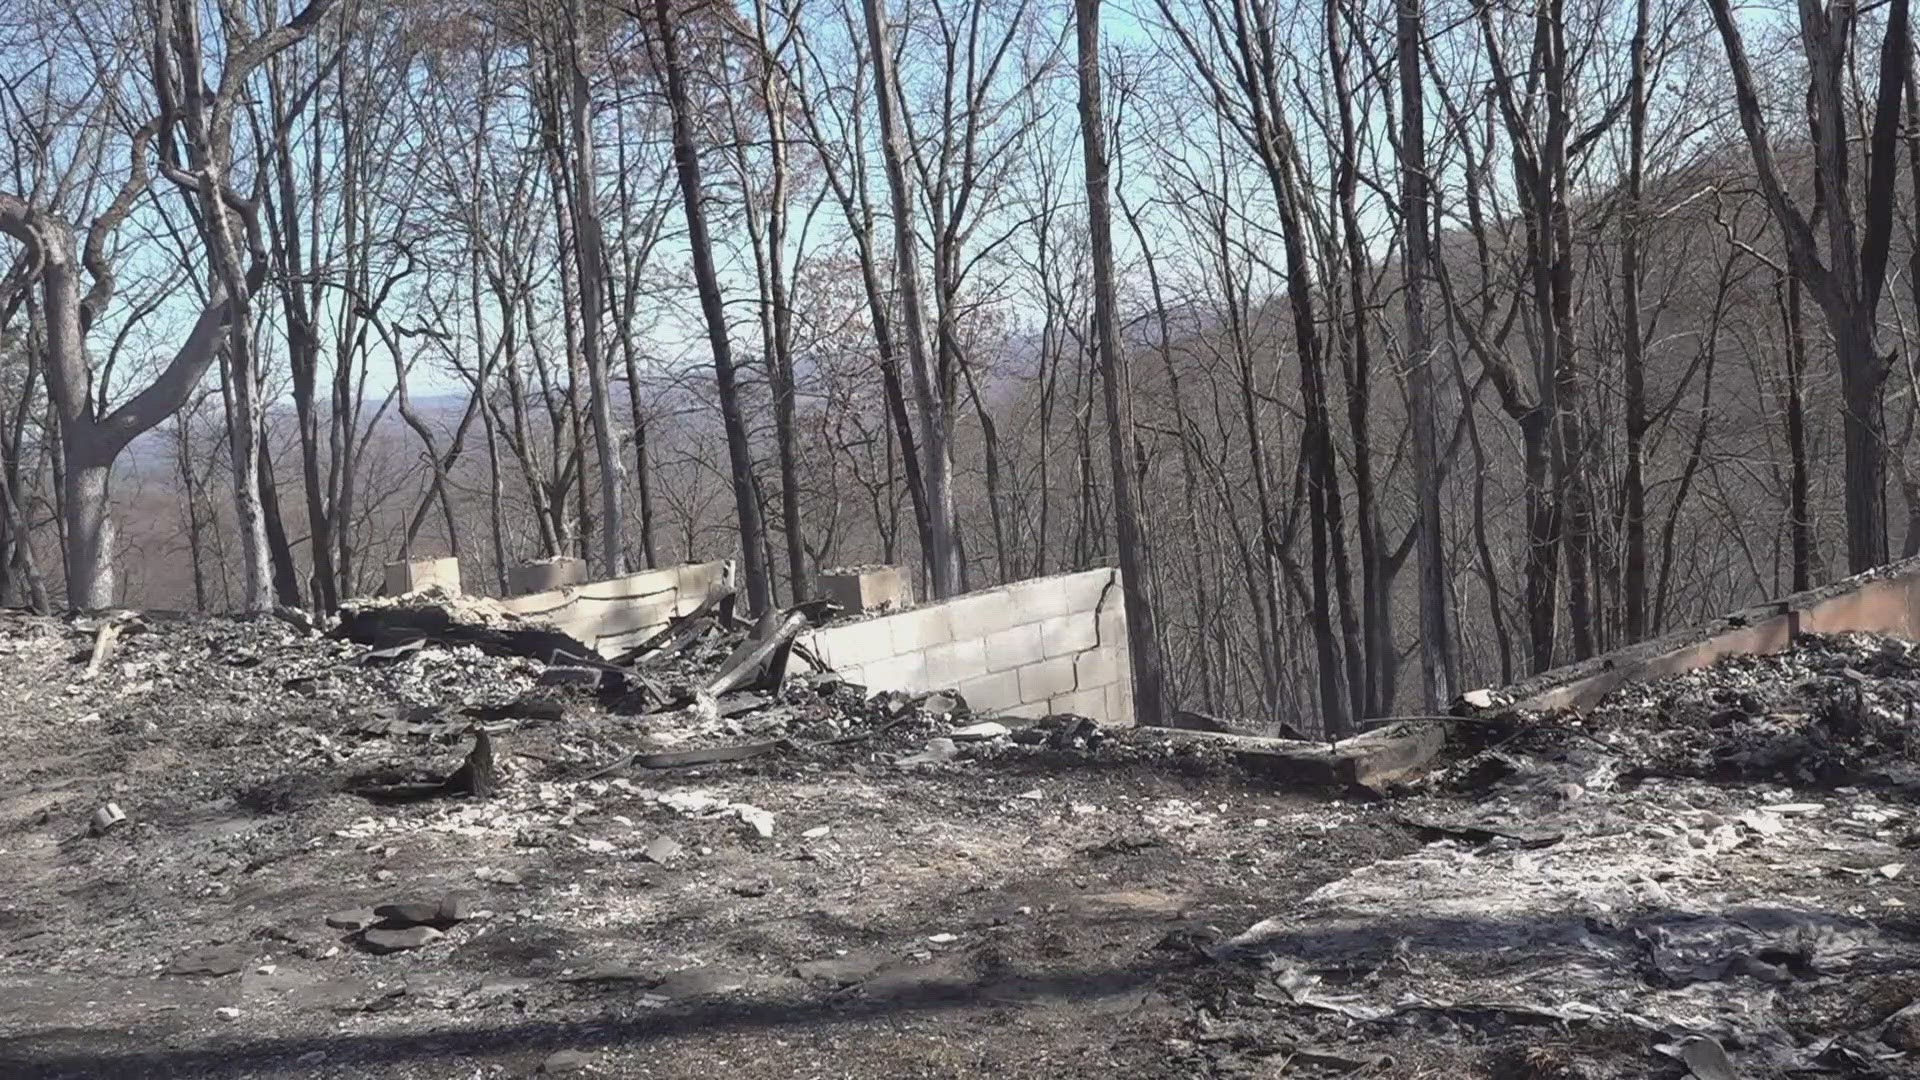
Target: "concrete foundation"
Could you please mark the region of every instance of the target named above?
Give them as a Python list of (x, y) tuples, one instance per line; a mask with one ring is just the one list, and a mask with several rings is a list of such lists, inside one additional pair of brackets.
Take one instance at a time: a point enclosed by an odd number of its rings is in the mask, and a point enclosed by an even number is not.
[(817, 655), (848, 678), (876, 690), (931, 691), (957, 689), (975, 711), (1023, 718), (1073, 712), (1115, 726), (1131, 726), (1133, 714), (1123, 594), (1117, 569), (1103, 569), (1020, 582), (889, 615), (814, 631), (808, 642)]
[(462, 591), (458, 559), (451, 557), (433, 559), (390, 562), (385, 567), (385, 594), (391, 596), (403, 595), (436, 586), (449, 593), (458, 594)]

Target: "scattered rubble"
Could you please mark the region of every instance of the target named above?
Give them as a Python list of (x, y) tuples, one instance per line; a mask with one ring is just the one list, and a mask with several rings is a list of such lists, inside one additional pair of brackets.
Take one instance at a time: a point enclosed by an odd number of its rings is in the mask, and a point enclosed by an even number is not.
[(772, 839), (775, 829), (775, 820), (773, 814), (757, 807), (745, 804), (736, 804), (730, 808), (735, 815), (752, 829), (754, 833), (764, 839)]
[(970, 742), (985, 741), (1010, 736), (1011, 730), (1007, 726), (995, 721), (983, 721), (956, 728), (949, 732), (949, 738), (956, 742)]
[(1858, 783), (1913, 782), (1920, 770), (1920, 653), (1912, 642), (1881, 637), (1804, 635), (1791, 651), (1767, 656), (1732, 657), (1711, 668), (1614, 691), (1584, 718), (1582, 729), (1603, 745), (1626, 750), (1627, 777), (1687, 777), (1708, 780), (1765, 780), (1829, 787)]
[[(1620, 688), (1586, 715), (1498, 716), (1455, 733), (1458, 756), (1398, 804), (1397, 819), (1428, 843), (1335, 880), (1225, 942), (1214, 954), (1256, 969), (1246, 1006), (1227, 1011), (1223, 1021), (1278, 1024), (1286, 1039), (1329, 1042), (1360, 1037), (1405, 1046), (1450, 1030), (1489, 1040), (1545, 1020), (1566, 1034), (1567, 1063), (1551, 1076), (1646, 1076), (1653, 1067), (1618, 1048), (1645, 1043), (1698, 1078), (1796, 1074), (1897, 1075), (1914, 1064), (1891, 1055), (1883, 1036), (1915, 989), (1920, 950), (1897, 844), (1914, 815), (1920, 660), (1909, 643), (1873, 638), (1808, 638), (1780, 656), (1734, 659), (1666, 681)], [(1895, 1000), (1863, 1009), (1849, 1000), (1884, 994)]]
[(126, 813), (115, 803), (109, 802), (93, 812), (89, 822), (89, 832), (95, 836), (101, 836), (126, 822)]
[[(119, 619), (110, 650), (97, 649), (101, 624), (0, 613), (0, 722), (37, 756), (0, 759), (0, 853), (16, 886), (0, 904), (0, 1073), (10, 1076), (267, 1073), (293, 1062), (360, 1077), (448, 1072), (452, 1046), (476, 1047), (455, 1072), (639, 1075), (1306, 1075), (1631, 1078), (1910, 1075), (1920, 1048), (1920, 902), (1914, 891), (1920, 654), (1904, 642), (1810, 637), (1793, 651), (1621, 689), (1585, 715), (1509, 715), (1490, 704), (1457, 719), (1400, 720), (1338, 745), (1191, 730), (1108, 730), (1083, 717), (978, 717), (958, 694), (905, 694), (850, 684), (794, 647), (817, 606), (749, 624), (720, 589), (704, 605), (613, 662), (575, 652), (536, 623), (432, 595), (361, 607), (350, 632), (280, 620)], [(60, 841), (106, 804), (124, 816), (84, 844)], [(244, 1019), (204, 1049), (212, 1018)]]

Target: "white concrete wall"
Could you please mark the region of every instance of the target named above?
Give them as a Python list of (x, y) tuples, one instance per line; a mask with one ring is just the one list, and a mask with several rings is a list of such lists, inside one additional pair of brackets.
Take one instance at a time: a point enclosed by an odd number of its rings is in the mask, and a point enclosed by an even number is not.
[(501, 605), (514, 613), (543, 618), (609, 657), (634, 646), (664, 627), (670, 619), (699, 607), (713, 582), (731, 579), (733, 568), (728, 560), (650, 570), (616, 579), (582, 584), (500, 600)]
[(422, 560), (390, 562), (385, 566), (385, 593), (389, 596), (397, 596), (437, 586), (451, 594), (462, 593), (459, 560), (453, 556)]
[(1117, 569), (1103, 569), (1030, 580), (966, 595), (893, 615), (813, 631), (810, 644), (816, 655), (848, 678), (873, 690), (931, 691), (957, 689), (976, 712), (1026, 718), (1069, 712), (1121, 727), (1133, 724), (1123, 594)]

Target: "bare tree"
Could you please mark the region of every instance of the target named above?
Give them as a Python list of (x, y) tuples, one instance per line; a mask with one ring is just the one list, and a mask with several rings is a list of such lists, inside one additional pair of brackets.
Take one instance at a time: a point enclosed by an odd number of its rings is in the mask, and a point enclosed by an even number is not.
[(590, 29), (584, 0), (570, 0), (566, 7), (564, 57), (565, 96), (572, 153), (571, 169), (574, 252), (578, 267), (581, 351), (589, 382), (589, 409), (595, 438), (601, 508), (601, 570), (609, 578), (626, 574), (623, 528), (625, 523), (623, 470), (612, 418), (611, 388), (603, 329), (608, 315), (607, 272), (592, 115), (592, 90), (587, 71)]
[(906, 344), (920, 422), (928, 509), (928, 530), (932, 548), (928, 555), (934, 596), (951, 596), (961, 590), (962, 566), (954, 515), (951, 406), (935, 373), (927, 341), (918, 245), (913, 222), (916, 208), (905, 124), (899, 100), (899, 85), (885, 0), (862, 0), (873, 70), (873, 83), (880, 125), (880, 146), (891, 198), (894, 229), (895, 277), (902, 307), (899, 328)]
[(1782, 179), (1740, 27), (1727, 0), (1709, 1), (1727, 55), (1736, 103), (1758, 183), (1783, 238), (1791, 272), (1824, 313), (1835, 347), (1842, 390), (1848, 563), (1855, 573), (1883, 564), (1888, 556), (1885, 497), (1886, 445), (1881, 394), (1891, 363), (1879, 347), (1876, 321), (1890, 250), (1903, 95), (1912, 60), (1908, 0), (1890, 0), (1880, 53), (1874, 120), (1867, 144), (1864, 207), (1855, 214), (1847, 97), (1861, 9), (1849, 0), (1798, 0), (1800, 38), (1808, 70), (1808, 118), (1819, 204), (1825, 216), (1826, 258), (1822, 258), (1815, 230)]
[(772, 594), (764, 543), (765, 530), (755, 483), (745, 421), (741, 411), (732, 350), (705, 209), (705, 190), (693, 125), (693, 108), (679, 46), (679, 19), (670, 0), (654, 0), (653, 13), (666, 91), (673, 118), (673, 142), (687, 226), (688, 242), (719, 393), (738, 522), (740, 546), (751, 606), (756, 614), (772, 609)]
[[(46, 329), (44, 369), (61, 436), (64, 471), (63, 501), (67, 544), (67, 603), (76, 609), (99, 609), (114, 604), (113, 550), (116, 530), (110, 511), (109, 484), (114, 461), (133, 439), (158, 425), (184, 405), (215, 358), (230, 309), (228, 298), (220, 292), (206, 305), (172, 359), (146, 388), (100, 417), (96, 385), (85, 344), (87, 332), (114, 291), (114, 276), (105, 255), (105, 243), (145, 183), (145, 171), (138, 166), (110, 207), (89, 225), (86, 249), (77, 247), (72, 227), (55, 212), (30, 205), (17, 195), (0, 192), (0, 230), (23, 244), (38, 278)], [(79, 287), (82, 269), (89, 271), (92, 283), (84, 295)]]
[(260, 481), (263, 408), (250, 298), (264, 281), (266, 265), (255, 200), (240, 198), (228, 184), (234, 162), (232, 132), (251, 76), (264, 61), (308, 36), (325, 16), (334, 0), (313, 0), (285, 24), (251, 27), (238, 7), (222, 7), (219, 32), (225, 53), (217, 84), (209, 80), (199, 8), (189, 0), (160, 0), (156, 3), (152, 77), (163, 120), (158, 131), (163, 172), (193, 199), (195, 215), (219, 296), (226, 304), (224, 355), (230, 377), (230, 424), (236, 505), (242, 544), (246, 609), (252, 611), (270, 610), (276, 599)]
[(1430, 272), (1428, 174), (1425, 131), (1425, 96), (1420, 44), (1425, 28), (1420, 0), (1397, 0), (1396, 36), (1401, 113), (1400, 148), (1400, 199), (1404, 276), (1405, 362), (1417, 502), (1418, 582), (1423, 699), (1428, 711), (1436, 711), (1451, 697), (1458, 678), (1448, 607), (1448, 575), (1443, 544), (1440, 487), (1444, 471), (1439, 455), (1435, 409), (1434, 351), (1427, 316), (1426, 289)]
[(1141, 723), (1154, 725), (1163, 721), (1165, 706), (1159, 637), (1148, 587), (1148, 558), (1131, 476), (1134, 430), (1129, 368), (1121, 352), (1112, 240), (1108, 164), (1100, 69), (1100, 0), (1076, 0), (1075, 18), (1078, 53), (1079, 112), (1093, 258), (1095, 321), (1108, 431), (1113, 507), (1125, 600), (1135, 713)]

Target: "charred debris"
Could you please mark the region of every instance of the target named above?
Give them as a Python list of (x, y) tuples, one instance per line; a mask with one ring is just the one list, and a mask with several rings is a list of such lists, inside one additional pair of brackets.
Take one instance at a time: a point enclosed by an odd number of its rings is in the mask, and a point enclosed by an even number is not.
[[(15, 614), (0, 649), (66, 648), (72, 699), (110, 732), (153, 723), (155, 701), (200, 701), (208, 740), (240, 710), (257, 721), (242, 735), (270, 755), (207, 777), (247, 810), (278, 814), (344, 791), (377, 804), (446, 801), (447, 827), (523, 831), (546, 848), (612, 857), (613, 841), (566, 831), (575, 799), (617, 790), (761, 839), (775, 835), (769, 785), (802, 771), (948, 773), (957, 768), (1235, 770), (1268, 790), (1324, 789), (1328, 796), (1289, 829), (1335, 828), (1375, 853), (1292, 894), (1261, 895), (1260, 915), (1244, 923), (1209, 914), (1168, 930), (1168, 989), (1197, 979), (1184, 1036), (1167, 1042), (1167, 1060), (1190, 1075), (1237, 1075), (1285, 1061), (1300, 1075), (1397, 1074), (1424, 1055), (1500, 1057), (1494, 1076), (1912, 1076), (1920, 964), (1911, 863), (1920, 849), (1920, 651), (1909, 641), (1870, 636), (1802, 637), (1792, 649), (1619, 689), (1586, 712), (1533, 713), (1481, 694), (1450, 717), (1399, 718), (1338, 744), (1269, 736), (1272, 726), (1188, 716), (1192, 730), (1103, 730), (1083, 718), (977, 718), (953, 692), (909, 694), (851, 684), (807, 653), (804, 632), (834, 614), (817, 603), (750, 621), (722, 591), (617, 657), (477, 599), (423, 593), (355, 606), (331, 629), (296, 618), (250, 621), (116, 615), (70, 622)], [(467, 925), (436, 884), (381, 879), (392, 900), (328, 917), (366, 952), (428, 951)], [(94, 820), (74, 819), (75, 843), (106, 849), (147, 828), (141, 803), (124, 797)], [(1103, 861), (1173, 857), (1179, 834), (1143, 831), (1100, 848)], [(649, 769), (746, 781), (723, 794), (671, 784), (641, 792)], [(690, 839), (645, 835), (634, 856), (650, 867), (685, 863)], [(335, 832), (350, 843), (378, 843), (405, 815), (377, 810)], [(1256, 822), (1241, 852), (1297, 840), (1261, 833)], [(261, 761), (284, 761), (283, 775), (260, 776)], [(471, 876), (491, 884), (502, 872), (482, 865)]]

